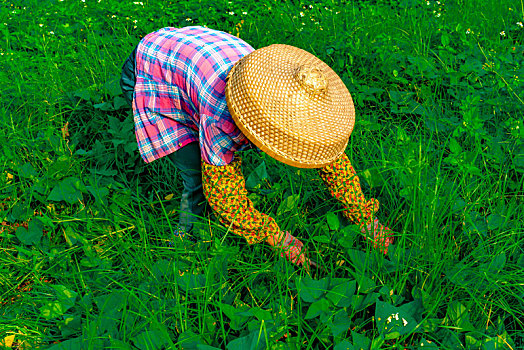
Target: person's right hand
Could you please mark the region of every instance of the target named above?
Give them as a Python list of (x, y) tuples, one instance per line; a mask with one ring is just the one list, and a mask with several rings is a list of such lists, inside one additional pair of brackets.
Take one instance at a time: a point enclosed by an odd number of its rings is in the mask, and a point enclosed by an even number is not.
[(310, 260), (306, 257), (302, 242), (288, 232), (282, 232), (277, 235), (268, 236), (267, 241), (276, 251), (280, 253), (280, 255), (298, 266), (303, 265), (308, 271), (311, 263)]

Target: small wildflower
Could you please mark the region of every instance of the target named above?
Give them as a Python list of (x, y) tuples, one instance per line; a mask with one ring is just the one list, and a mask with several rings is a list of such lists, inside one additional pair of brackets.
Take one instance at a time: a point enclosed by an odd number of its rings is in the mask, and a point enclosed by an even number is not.
[(186, 18), (187, 23), (188, 22), (192, 21), (192, 19), (188, 17), (189, 18)]
[(505, 37), (506, 35), (505, 31), (501, 31), (500, 34), (500, 36)]
[(522, 28), (524, 27), (524, 24), (521, 22), (516, 22), (516, 25)]
[(442, 3), (439, 1), (437, 1), (437, 4), (440, 5)]
[(242, 12), (243, 15), (247, 15), (247, 12), (245, 11)]
[(302, 22), (302, 24), (301, 22), (302, 26), (305, 26), (305, 23)]
[(428, 1), (426, 2), (427, 6), (430, 6), (430, 1)]
[(85, 0), (80, 0), (84, 3), (85, 3)]
[(472, 33), (470, 32), (472, 31), (468, 28), (465, 33), (468, 34)]
[(55, 34), (54, 31), (50, 31), (49, 33), (50, 35), (54, 35)]
[(309, 8), (312, 9), (314, 7), (311, 5), (309, 5)]
[(136, 23), (139, 21), (135, 19), (135, 20), (132, 22), (136, 24)]
[(305, 16), (303, 12), (300, 12), (300, 16), (303, 17)]
[(116, 15), (112, 15), (111, 18), (116, 18), (117, 16)]
[(45, 25), (43, 24), (39, 24), (40, 27), (43, 27)]
[(402, 320), (404, 327), (407, 326), (408, 323), (407, 320), (406, 321), (403, 317)]
[(436, 16), (437, 18), (441, 16), (441, 13), (437, 13)]
[(234, 13), (235, 12), (231, 11), (230, 10), (229, 15), (234, 15)]

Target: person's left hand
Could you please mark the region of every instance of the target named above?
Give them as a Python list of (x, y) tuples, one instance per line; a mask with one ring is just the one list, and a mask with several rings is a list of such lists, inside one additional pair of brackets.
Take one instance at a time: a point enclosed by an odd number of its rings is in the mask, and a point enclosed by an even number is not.
[(305, 250), (303, 244), (300, 240), (293, 236), (288, 232), (282, 232), (277, 235), (272, 235), (267, 238), (267, 242), (277, 250), (280, 254), (284, 258), (298, 266), (302, 265), (308, 272), (311, 263), (309, 259), (305, 256)]
[(384, 254), (387, 255), (389, 245), (393, 243), (394, 240), (393, 233), (390, 228), (380, 223), (376, 217), (372, 222), (367, 224), (367, 226), (361, 228), (361, 232), (365, 235), (366, 239), (373, 241), (374, 247)]

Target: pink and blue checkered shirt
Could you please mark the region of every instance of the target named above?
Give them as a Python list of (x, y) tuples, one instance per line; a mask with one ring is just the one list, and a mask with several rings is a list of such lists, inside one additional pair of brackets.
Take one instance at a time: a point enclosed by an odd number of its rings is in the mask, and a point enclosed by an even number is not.
[(223, 32), (197, 26), (181, 28), (164, 28), (149, 34), (142, 39), (137, 48), (135, 73), (136, 79), (133, 102), (133, 107), (136, 136), (141, 156), (148, 163), (176, 151), (189, 143), (199, 141), (202, 159), (207, 163), (213, 165), (227, 165), (233, 160), (235, 152), (246, 148), (250, 143), (235, 124), (228, 110), (225, 95), (226, 77), (235, 62), (254, 50), (251, 46), (238, 38)]

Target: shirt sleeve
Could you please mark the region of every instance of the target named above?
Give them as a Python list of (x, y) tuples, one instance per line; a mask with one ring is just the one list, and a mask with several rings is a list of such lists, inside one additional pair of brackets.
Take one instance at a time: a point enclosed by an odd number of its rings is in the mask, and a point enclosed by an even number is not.
[(247, 191), (245, 187), (245, 181), (241, 169), (241, 159), (237, 157), (234, 161), (227, 165), (221, 166), (212, 165), (202, 162), (202, 170), (203, 190), (208, 202), (213, 210), (218, 216), (220, 221), (234, 233), (243, 236), (249, 244), (258, 243), (265, 240), (268, 235), (277, 235), (281, 230), (273, 218), (256, 210), (252, 202), (247, 196)]
[(319, 169), (319, 174), (329, 190), (330, 194), (340, 202), (341, 202), (344, 208), (343, 215), (351, 221), (363, 228), (373, 221), (375, 215), (379, 208), (379, 201), (373, 198), (367, 201), (362, 193), (359, 179), (345, 152), (339, 159), (325, 167)]

